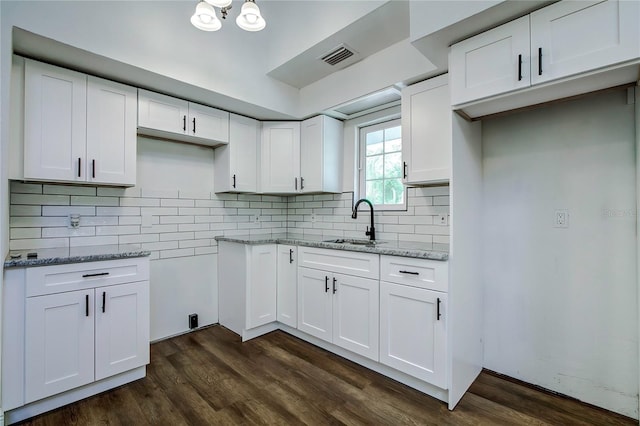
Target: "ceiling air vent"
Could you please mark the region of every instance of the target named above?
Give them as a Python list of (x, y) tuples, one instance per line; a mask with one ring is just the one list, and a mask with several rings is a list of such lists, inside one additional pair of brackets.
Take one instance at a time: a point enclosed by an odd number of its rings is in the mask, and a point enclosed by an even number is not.
[(324, 62), (332, 66), (334, 66), (353, 56), (356, 53), (343, 43), (341, 45), (322, 56), (320, 59)]

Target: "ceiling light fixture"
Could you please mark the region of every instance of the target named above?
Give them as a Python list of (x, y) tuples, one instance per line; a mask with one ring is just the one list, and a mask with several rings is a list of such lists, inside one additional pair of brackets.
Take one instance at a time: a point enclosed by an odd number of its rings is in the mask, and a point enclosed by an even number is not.
[[(191, 18), (191, 22), (196, 28), (206, 31), (218, 31), (222, 26), (221, 20), (217, 18), (214, 6), (220, 8), (221, 15), (222, 19), (226, 19), (228, 12), (231, 8), (232, 0), (200, 0), (196, 7), (195, 13)], [(254, 0), (245, 0), (242, 6), (240, 14), (236, 19), (237, 25), (244, 30), (253, 32), (263, 30), (266, 26), (266, 22), (262, 16), (259, 8)]]

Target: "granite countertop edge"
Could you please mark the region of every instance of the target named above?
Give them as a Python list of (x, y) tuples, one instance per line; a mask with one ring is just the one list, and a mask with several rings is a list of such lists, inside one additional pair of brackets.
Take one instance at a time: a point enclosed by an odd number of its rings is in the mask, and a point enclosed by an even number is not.
[(78, 263), (113, 260), (138, 257), (150, 256), (150, 251), (146, 250), (137, 250), (139, 251), (134, 251), (111, 253), (93, 254), (68, 256), (64, 256), (30, 259), (24, 258), (12, 260), (13, 259), (7, 260), (4, 263), (4, 269), (12, 268), (42, 266), (63, 264)]
[(448, 253), (441, 251), (436, 251), (420, 249), (385, 247), (382, 245), (371, 247), (360, 245), (334, 243), (322, 241), (314, 241), (298, 238), (271, 236), (246, 238), (242, 236), (219, 236), (214, 238), (218, 241), (224, 241), (252, 245), (275, 244), (283, 244), (339, 250), (370, 253), (375, 254), (427, 259), (441, 261), (448, 261)]

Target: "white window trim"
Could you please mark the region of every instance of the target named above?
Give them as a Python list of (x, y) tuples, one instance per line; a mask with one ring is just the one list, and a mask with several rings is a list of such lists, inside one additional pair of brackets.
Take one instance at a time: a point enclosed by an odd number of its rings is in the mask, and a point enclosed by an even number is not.
[[(369, 132), (371, 129), (384, 128), (389, 127), (390, 124), (394, 124), (401, 125), (401, 119), (396, 115), (374, 122), (363, 124), (358, 127), (358, 180), (358, 185), (357, 190), (358, 198), (365, 198), (365, 153), (366, 153), (364, 133), (366, 128)], [(406, 211), (408, 194), (407, 187), (404, 185), (404, 203), (396, 205), (384, 205), (374, 204), (375, 211)], [(363, 208), (360, 206), (359, 210)]]

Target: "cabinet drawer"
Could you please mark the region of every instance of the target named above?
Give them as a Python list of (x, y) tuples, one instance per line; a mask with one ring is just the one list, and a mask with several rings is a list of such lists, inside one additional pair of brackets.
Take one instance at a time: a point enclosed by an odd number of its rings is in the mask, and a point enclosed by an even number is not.
[(149, 262), (147, 257), (134, 258), (72, 264), (67, 264), (26, 268), (26, 297), (85, 289), (124, 283), (149, 280)]
[(448, 262), (420, 259), (391, 256), (381, 256), (380, 263), (380, 279), (384, 281), (444, 292), (448, 292)]
[(379, 279), (379, 255), (375, 254), (364, 253), (339, 250), (324, 249), (305, 247), (299, 247), (298, 266), (351, 275), (367, 278)]

